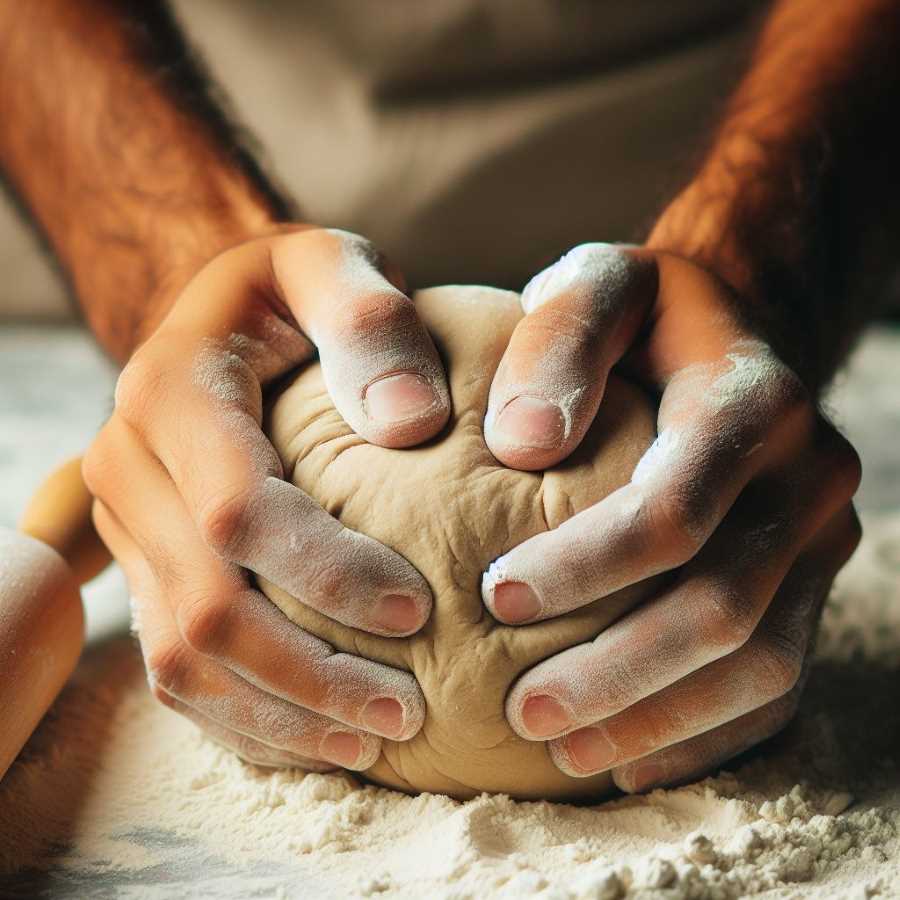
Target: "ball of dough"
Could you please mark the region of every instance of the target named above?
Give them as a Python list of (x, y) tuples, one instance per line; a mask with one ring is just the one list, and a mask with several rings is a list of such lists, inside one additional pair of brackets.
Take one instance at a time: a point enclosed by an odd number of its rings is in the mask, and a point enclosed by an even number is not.
[(518, 294), (486, 288), (453, 286), (419, 291), (414, 301), (447, 367), (453, 410), (449, 424), (437, 438), (418, 448), (395, 450), (370, 445), (352, 432), (331, 404), (318, 364), (306, 367), (271, 405), (265, 426), (290, 478), (347, 526), (379, 540), (407, 558), (427, 578), (434, 595), (434, 609), (426, 626), (412, 637), (391, 639), (368, 634), (334, 622), (266, 581), (261, 587), (291, 620), (339, 649), (413, 672), (427, 701), (427, 718), (419, 735), (404, 743), (384, 740), (381, 758), (364, 774), (374, 782), (408, 791), (431, 791), (465, 799), (483, 792), (503, 792), (519, 798), (563, 799), (599, 795), (612, 785), (607, 774), (580, 779), (564, 775), (552, 764), (545, 743), (524, 741), (511, 730), (504, 716), (504, 698), (515, 679), (534, 664), (568, 647), (590, 640), (647, 594), (647, 584), (626, 589), (563, 617), (515, 628), (497, 623), (480, 600), (480, 575), (495, 558), (534, 535), (554, 527), (628, 482), (636, 463), (655, 436), (652, 404), (636, 387), (611, 376), (600, 413), (581, 447), (561, 465), (543, 473), (511, 470), (498, 463), (485, 446), (482, 427), (491, 380), (521, 312)]

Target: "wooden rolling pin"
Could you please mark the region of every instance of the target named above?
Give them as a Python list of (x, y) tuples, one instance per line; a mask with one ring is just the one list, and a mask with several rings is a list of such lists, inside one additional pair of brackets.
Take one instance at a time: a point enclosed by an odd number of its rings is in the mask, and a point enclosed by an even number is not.
[(81, 458), (69, 461), (53, 472), (34, 495), (19, 524), (20, 532), (0, 528), (0, 780), (12, 763), (74, 670), (84, 642), (84, 622), (80, 586), (98, 574), (111, 559), (91, 522), (91, 498), (81, 478)]

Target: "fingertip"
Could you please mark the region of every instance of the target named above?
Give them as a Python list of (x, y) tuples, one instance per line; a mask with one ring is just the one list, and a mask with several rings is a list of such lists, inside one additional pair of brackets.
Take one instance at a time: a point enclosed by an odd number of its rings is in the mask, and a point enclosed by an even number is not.
[(575, 765), (568, 748), (567, 742), (563, 739), (557, 739), (548, 742), (547, 747), (551, 760), (562, 773), (573, 778), (582, 778), (589, 777), (591, 773), (581, 770)]
[(404, 698), (404, 721), (402, 729), (396, 740), (403, 741), (411, 739), (422, 729), (425, 721), (427, 709), (425, 699), (417, 682), (413, 679), (415, 689), (411, 696)]
[(515, 625), (524, 624), (538, 617), (542, 611), (542, 603), (536, 592), (527, 583), (516, 581), (506, 581), (492, 587), (490, 608), (495, 617), (505, 624)]
[(504, 704), (505, 714), (509, 725), (519, 736), (528, 741), (547, 741), (560, 737), (577, 725), (575, 718), (564, 702), (552, 695), (543, 684), (529, 682), (527, 673), (510, 689)]
[(375, 379), (365, 389), (362, 401), (365, 423), (363, 436), (372, 443), (389, 448), (400, 449), (421, 443), (437, 434), (447, 423), (451, 412), (449, 394), (443, 379), (437, 380), (415, 372), (397, 372)]
[(641, 793), (652, 789), (665, 783), (668, 779), (665, 768), (657, 763), (636, 761), (637, 762), (612, 769), (613, 781), (619, 789), (628, 794)]
[(399, 697), (396, 701), (401, 710), (401, 718), (399, 724), (392, 733), (382, 735), (392, 740), (400, 742), (410, 740), (422, 729), (426, 716), (426, 703), (420, 688), (414, 678), (409, 676), (410, 685), (408, 689), (400, 688)]
[(506, 625), (521, 625), (536, 620), (542, 616), (545, 605), (540, 593), (528, 580), (520, 565), (516, 565), (516, 555), (514, 549), (512, 553), (499, 557), (493, 561), (482, 575), (480, 589), (482, 600), (494, 618)]

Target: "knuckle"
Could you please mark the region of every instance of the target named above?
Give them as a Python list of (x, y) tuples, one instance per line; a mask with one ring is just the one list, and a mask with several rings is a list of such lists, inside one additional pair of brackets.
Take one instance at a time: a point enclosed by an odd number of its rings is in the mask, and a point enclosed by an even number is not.
[(758, 648), (755, 660), (759, 680), (764, 687), (767, 696), (771, 698), (779, 698), (790, 693), (799, 682), (802, 669), (802, 655), (791, 641), (779, 641), (771, 637)]
[(517, 336), (527, 347), (537, 343), (554, 346), (554, 351), (566, 351), (570, 355), (576, 354), (586, 356), (589, 350), (595, 350), (595, 338), (598, 322), (592, 319), (593, 306), (588, 299), (577, 295), (569, 294), (564, 299), (546, 303), (522, 320), (517, 329)]
[(183, 693), (183, 689), (190, 669), (190, 662), (189, 655), (185, 647), (179, 642), (163, 643), (148, 650), (146, 657), (146, 666), (152, 689), (156, 697), (157, 691), (162, 691), (167, 694), (177, 696)]
[(780, 365), (774, 377), (771, 387), (771, 395), (773, 399), (773, 412), (776, 420), (794, 426), (806, 422), (810, 422), (815, 414), (815, 406), (808, 390), (799, 377), (788, 366)]
[(418, 329), (418, 317), (413, 303), (404, 295), (392, 288), (387, 288), (383, 291), (371, 292), (340, 305), (332, 314), (332, 326), (337, 334), (347, 336), (366, 334), (392, 332), (408, 332)]
[(308, 593), (308, 603), (324, 613), (333, 613), (340, 609), (344, 606), (344, 598), (351, 594), (350, 585), (352, 577), (348, 569), (348, 564), (339, 560), (323, 560), (309, 570)]
[(250, 521), (250, 508), (252, 504), (252, 492), (245, 490), (236, 492), (223, 494), (211, 501), (201, 513), (199, 527), (203, 539), (214, 551), (225, 557), (232, 557)]
[(743, 646), (750, 638), (756, 624), (755, 618), (748, 611), (746, 599), (736, 587), (722, 585), (708, 595), (707, 601), (709, 608), (706, 616), (708, 639), (712, 646), (731, 652)]
[(226, 745), (246, 764), (262, 767), (274, 767), (278, 765), (275, 761), (277, 754), (266, 751), (259, 745), (241, 735), (235, 735)]
[(692, 502), (681, 493), (670, 492), (659, 497), (652, 510), (653, 533), (665, 556), (676, 564), (683, 564), (695, 555), (704, 542), (709, 530), (709, 511), (699, 503)]
[(826, 452), (829, 459), (829, 480), (833, 490), (848, 499), (854, 495), (859, 486), (862, 476), (862, 464), (858, 453), (849, 441), (835, 429), (828, 426), (828, 446)]
[(135, 354), (121, 372), (117, 381), (115, 391), (115, 410), (129, 423), (139, 426), (146, 416), (146, 412), (162, 383), (165, 373), (163, 367), (158, 364), (146, 348)]
[(110, 473), (113, 469), (111, 447), (105, 427), (93, 441), (83, 458), (81, 468), (82, 479), (89, 492), (96, 497), (101, 497), (108, 483)]
[(354, 256), (374, 266), (379, 256), (379, 251), (373, 242), (358, 233), (338, 228), (318, 228), (309, 234), (313, 239), (324, 247), (333, 250), (336, 246), (346, 254)]
[(672, 743), (679, 730), (679, 723), (674, 709), (666, 709), (659, 703), (654, 703), (641, 710), (640, 727), (636, 737), (632, 737), (631, 746), (625, 741), (615, 743), (627, 751), (628, 755), (641, 756), (654, 752)]
[(174, 697), (165, 690), (158, 682), (151, 680), (151, 694), (157, 702), (170, 709), (175, 709), (177, 706), (177, 702)]
[(286, 751), (270, 750), (259, 744), (255, 743), (251, 740), (242, 737), (235, 742), (234, 751), (242, 761), (251, 765), (263, 768), (307, 768), (299, 759), (294, 757)]
[(860, 543), (863, 535), (863, 528), (859, 517), (852, 505), (849, 509), (849, 514), (846, 526), (844, 530), (845, 540), (843, 547), (840, 554), (842, 565), (853, 555)]
[(203, 593), (198, 593), (182, 600), (178, 607), (177, 620), (181, 635), (189, 647), (206, 656), (216, 656), (227, 643), (231, 605), (228, 601), (219, 596)]

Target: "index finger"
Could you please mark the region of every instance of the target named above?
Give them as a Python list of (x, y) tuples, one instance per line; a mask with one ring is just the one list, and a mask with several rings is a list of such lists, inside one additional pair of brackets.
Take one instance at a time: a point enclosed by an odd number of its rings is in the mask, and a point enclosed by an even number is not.
[(795, 379), (757, 344), (736, 344), (733, 353), (723, 363), (693, 366), (672, 377), (664, 393), (658, 417), (659, 436), (637, 464), (630, 482), (598, 503), (582, 511), (554, 529), (532, 537), (493, 562), (481, 580), (484, 603), (498, 620), (512, 624), (543, 620), (576, 609), (634, 583), (675, 568), (693, 558), (725, 516), (744, 487), (753, 476), (784, 453), (784, 435), (791, 434), (790, 442), (800, 441), (812, 423), (813, 411)]

